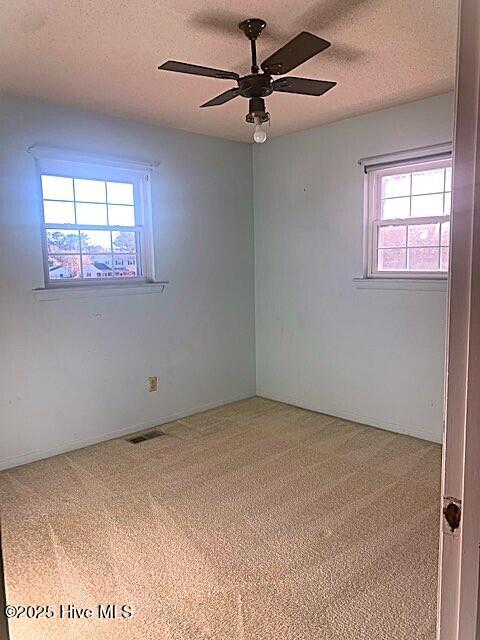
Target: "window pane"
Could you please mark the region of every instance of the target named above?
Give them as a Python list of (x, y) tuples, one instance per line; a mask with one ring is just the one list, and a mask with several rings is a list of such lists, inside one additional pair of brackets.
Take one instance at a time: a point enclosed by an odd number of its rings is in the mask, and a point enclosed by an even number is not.
[(106, 278), (113, 278), (114, 274), (112, 266), (112, 259), (111, 254), (95, 254), (93, 255), (82, 255), (83, 273), (85, 278), (93, 279)]
[(60, 200), (68, 200), (73, 201), (73, 179), (71, 178), (53, 176), (45, 175), (41, 176), (43, 199)]
[(75, 201), (96, 202), (106, 202), (106, 197), (105, 182), (101, 181), (82, 179), (75, 179), (74, 183), (75, 189)]
[(134, 278), (142, 275), (143, 269), (141, 262), (142, 241), (135, 209), (135, 177), (130, 182), (106, 181), (100, 173), (96, 179), (42, 174), (41, 178), (44, 219), (44, 236), (46, 257), (51, 279), (56, 280), (82, 279), (86, 281), (95, 279)]
[(73, 202), (47, 201), (43, 202), (44, 219), (46, 223), (69, 224), (75, 224), (75, 215)]
[(407, 163), (388, 169), (393, 175), (385, 175), (388, 171), (380, 170), (369, 177), (370, 185), (374, 190), (369, 213), (371, 223), (378, 229), (376, 238), (369, 234), (369, 239), (373, 241), (377, 252), (375, 270), (381, 272), (436, 272), (447, 269), (450, 228), (451, 192), (452, 168), (444, 166), (447, 163), (429, 162)]
[(406, 226), (400, 225), (396, 225), (394, 226), (383, 226), (378, 228), (378, 248), (393, 247), (406, 247)]
[(412, 194), (426, 194), (442, 192), (444, 191), (444, 174), (444, 168), (412, 173)]
[(136, 253), (136, 236), (135, 232), (113, 231), (112, 234), (112, 243), (114, 252), (129, 253)]
[(113, 204), (117, 204), (134, 205), (134, 199), (133, 184), (127, 183), (107, 182), (107, 202)]
[(76, 203), (77, 224), (86, 225), (107, 225), (107, 208), (105, 204), (96, 204)]
[(450, 222), (446, 222), (441, 224), (441, 245), (444, 246), (449, 246), (450, 236)]
[(406, 249), (378, 249), (378, 270), (389, 271), (405, 270), (406, 266)]
[(446, 170), (445, 191), (451, 191), (452, 181), (452, 171), (451, 167), (447, 167)]
[(76, 255), (49, 255), (48, 259), (49, 273), (49, 278), (52, 280), (59, 280), (79, 278), (81, 277), (80, 261), (80, 256)]
[(412, 197), (412, 206), (411, 215), (421, 217), (443, 215), (443, 194), (435, 194), (431, 195), (421, 195)]
[(111, 242), (110, 231), (90, 230), (92, 231), (81, 231), (80, 233), (82, 249), (82, 253), (106, 253), (111, 251)]
[(450, 215), (451, 211), (452, 196), (451, 192), (447, 192), (446, 194), (445, 192), (445, 215)]
[(401, 197), (399, 198), (387, 199), (382, 202), (382, 218), (385, 219), (404, 218), (409, 217), (410, 213), (410, 197)]
[(433, 224), (415, 225), (409, 226), (408, 235), (408, 246), (411, 247), (434, 246), (435, 247), (439, 245), (439, 235), (440, 225), (438, 224)]
[(387, 176), (382, 177), (382, 198), (386, 198), (400, 196), (406, 196), (410, 195), (410, 173), (397, 175)]
[(447, 247), (442, 247), (441, 250), (441, 270), (444, 271), (448, 271), (449, 263), (449, 248)]
[(77, 253), (80, 251), (79, 236), (79, 231), (68, 231), (53, 229), (46, 229), (47, 243), (47, 248), (49, 253)]
[(414, 248), (408, 250), (409, 270), (416, 271), (437, 271), (439, 268), (439, 248)]
[(135, 226), (135, 222), (134, 207), (127, 205), (110, 205), (109, 203), (108, 207), (109, 225), (116, 226), (114, 225), (123, 226)]
[(138, 257), (134, 254), (130, 254), (124, 255), (116, 254), (114, 257), (114, 271), (115, 277), (133, 277), (141, 275), (140, 265), (138, 259)]

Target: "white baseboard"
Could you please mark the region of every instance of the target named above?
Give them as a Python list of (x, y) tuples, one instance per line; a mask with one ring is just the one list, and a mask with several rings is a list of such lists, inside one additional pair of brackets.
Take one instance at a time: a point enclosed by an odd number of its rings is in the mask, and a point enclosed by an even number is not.
[(332, 406), (320, 406), (285, 395), (281, 395), (272, 394), (257, 388), (257, 396), (276, 401), (281, 402), (312, 411), (363, 424), (384, 430), (410, 436), (435, 443), (442, 444), (442, 435), (416, 426), (406, 426), (395, 423), (388, 420), (381, 420)]
[(380, 420), (336, 407), (328, 406), (319, 406), (290, 396), (273, 394), (259, 389), (257, 392), (253, 391), (224, 399), (196, 406), (153, 420), (123, 427), (113, 431), (84, 439), (71, 441), (47, 449), (34, 451), (0, 460), (0, 470), (4, 470), (33, 462), (123, 436), (131, 433), (163, 424), (203, 411), (244, 399), (257, 395), (265, 398), (337, 417), (355, 422), (437, 443), (442, 443), (442, 435), (417, 427), (400, 425), (387, 420)]
[(98, 435), (85, 439), (71, 441), (47, 449), (34, 451), (0, 460), (0, 471), (30, 463), (64, 453), (72, 451), (113, 439), (121, 437), (125, 435), (160, 425), (188, 416), (234, 402), (255, 396), (256, 394), (253, 389), (252, 392), (242, 394), (224, 399), (196, 406), (153, 420), (123, 427), (107, 433)]

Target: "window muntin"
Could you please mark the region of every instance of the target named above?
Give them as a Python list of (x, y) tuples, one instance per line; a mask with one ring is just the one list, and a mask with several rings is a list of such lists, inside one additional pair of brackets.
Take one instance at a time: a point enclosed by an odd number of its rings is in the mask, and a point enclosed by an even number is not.
[(369, 199), (368, 204), (368, 235), (369, 241), (368, 276), (400, 276), (445, 277), (448, 267), (451, 200), (451, 159), (446, 157), (438, 160), (427, 160), (368, 170), (367, 174)]
[(42, 199), (44, 246), (47, 278), (50, 285), (99, 281), (104, 282), (145, 280), (143, 258), (143, 220), (140, 209), (140, 200), (136, 193), (139, 185), (135, 180), (129, 181), (91, 179), (72, 175), (56, 175), (42, 170), (40, 176)]

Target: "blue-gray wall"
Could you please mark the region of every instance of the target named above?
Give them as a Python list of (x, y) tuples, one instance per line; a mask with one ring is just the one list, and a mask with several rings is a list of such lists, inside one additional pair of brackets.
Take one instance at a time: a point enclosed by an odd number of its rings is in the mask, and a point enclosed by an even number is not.
[[(1, 303), (0, 326), (1, 352), (0, 383), (0, 466), (8, 466), (72, 448), (142, 426), (147, 426), (255, 393), (254, 314), (254, 257), (251, 146), (165, 128), (156, 127), (8, 95), (0, 96), (0, 297)], [(132, 159), (156, 160), (160, 162), (152, 177), (153, 217), (157, 277), (171, 281), (165, 293), (112, 297), (68, 298), (42, 302), (31, 290), (43, 284), (38, 205), (36, 200), (34, 160), (26, 148), (37, 143)], [(158, 393), (147, 393), (146, 384), (148, 375), (158, 375)]]
[(257, 391), (261, 395), (331, 414), (441, 442), (442, 430), (444, 358), (446, 312), (446, 292), (442, 291), (358, 289), (352, 278), (362, 273), (363, 205), (363, 170), (357, 165), (360, 158), (444, 142), (452, 139), (453, 105), (452, 95), (448, 94), (346, 120), (272, 140), (254, 148), (254, 192), (255, 214)]

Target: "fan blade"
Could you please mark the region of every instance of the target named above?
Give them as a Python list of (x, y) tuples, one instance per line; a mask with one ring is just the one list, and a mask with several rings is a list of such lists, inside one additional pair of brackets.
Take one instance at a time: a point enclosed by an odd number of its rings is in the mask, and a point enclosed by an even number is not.
[(264, 61), (261, 65), (263, 72), (274, 75), (280, 75), (290, 71), (330, 46), (329, 42), (308, 32), (302, 32)]
[(305, 78), (293, 77), (287, 77), (278, 79), (273, 82), (273, 87), (274, 91), (316, 96), (322, 95), (331, 89), (336, 86), (336, 82), (331, 82)]
[(202, 109), (204, 107), (216, 106), (224, 104), (229, 101), (240, 95), (240, 88), (232, 88), (219, 95), (207, 102), (201, 105)]
[(224, 79), (232, 79), (236, 80), (239, 79), (239, 75), (233, 72), (206, 67), (175, 61), (168, 61), (157, 68), (159, 69), (182, 73), (197, 75), (208, 77)]

